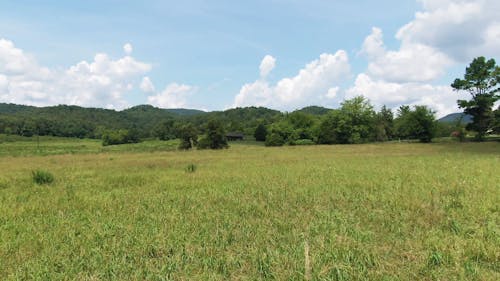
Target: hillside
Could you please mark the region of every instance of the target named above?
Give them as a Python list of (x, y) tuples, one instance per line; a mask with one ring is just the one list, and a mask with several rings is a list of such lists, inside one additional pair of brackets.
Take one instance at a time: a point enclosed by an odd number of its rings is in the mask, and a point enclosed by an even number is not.
[(220, 119), (229, 131), (243, 131), (250, 135), (260, 122), (271, 123), (281, 116), (281, 112), (263, 107), (252, 107), (231, 109), (224, 111), (205, 112), (200, 110), (179, 108), (175, 109), (164, 109), (148, 105), (139, 105), (120, 111), (97, 108), (86, 108), (78, 106), (63, 105), (44, 107), (39, 107), (0, 103), (0, 133), (18, 134), (24, 136), (30, 136), (34, 134), (84, 138), (98, 138), (105, 129), (126, 129), (136, 131), (141, 138), (146, 138), (154, 136), (155, 128), (166, 121), (173, 123), (191, 122), (199, 129), (203, 128), (208, 120), (215, 118)]
[(463, 118), (461, 122), (463, 124), (467, 124), (472, 122), (472, 116), (464, 114), (465, 113), (451, 113), (453, 114), (449, 114), (439, 119), (438, 122), (447, 123), (451, 123), (456, 122), (460, 119), (458, 118)]
[(324, 115), (331, 111), (332, 109), (319, 106), (308, 106), (296, 111), (301, 112), (313, 115)]

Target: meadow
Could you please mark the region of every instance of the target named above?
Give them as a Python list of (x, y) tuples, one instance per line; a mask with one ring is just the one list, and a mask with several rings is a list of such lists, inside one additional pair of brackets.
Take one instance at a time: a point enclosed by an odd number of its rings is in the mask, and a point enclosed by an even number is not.
[[(434, 144), (394, 143), (334, 146), (294, 146), (271, 148), (250, 144), (239, 144), (222, 151), (175, 151), (175, 142), (150, 141), (139, 144), (101, 148), (100, 142), (88, 140), (48, 139), (38, 144), (32, 140), (0, 142), (0, 280), (500, 280), (500, 143), (438, 143)], [(33, 182), (32, 172), (39, 169), (50, 172), (55, 178), (53, 183), (40, 185)]]

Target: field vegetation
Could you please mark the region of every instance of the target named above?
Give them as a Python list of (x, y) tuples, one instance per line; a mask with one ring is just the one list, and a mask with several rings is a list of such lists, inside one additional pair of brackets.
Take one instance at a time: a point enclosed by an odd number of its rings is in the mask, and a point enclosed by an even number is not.
[[(179, 141), (146, 141), (142, 143), (103, 147), (99, 140), (51, 139), (37, 143), (35, 138), (8, 142), (5, 138), (0, 147), (0, 280), (500, 280), (500, 146), (498, 142), (476, 143), (389, 143), (352, 145), (264, 147), (253, 143), (242, 143), (223, 150), (176, 151)], [(38, 170), (51, 176), (51, 180), (38, 185), (34, 177)]]

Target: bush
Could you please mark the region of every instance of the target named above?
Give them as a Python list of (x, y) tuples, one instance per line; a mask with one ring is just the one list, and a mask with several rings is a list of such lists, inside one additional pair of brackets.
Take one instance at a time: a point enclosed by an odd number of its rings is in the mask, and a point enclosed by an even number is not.
[(185, 168), (187, 169), (185, 169), (187, 173), (194, 173), (196, 171), (197, 167), (195, 164), (190, 164)]
[(204, 136), (200, 138), (197, 145), (197, 149), (209, 149), (211, 145), (211, 141), (209, 140), (207, 136)]
[(256, 141), (266, 141), (267, 129), (265, 125), (261, 123), (262, 124), (259, 124), (255, 130), (254, 135)]
[(269, 134), (266, 138), (265, 145), (268, 146), (283, 146), (285, 142), (284, 138), (279, 134), (274, 132), (274, 133)]
[(290, 145), (313, 145), (316, 143), (313, 140), (309, 139), (300, 139), (290, 142)]
[(139, 139), (136, 132), (132, 130), (132, 131), (121, 129), (123, 130), (109, 130), (105, 132), (102, 134), (102, 138), (103, 142), (102, 143), (103, 146), (114, 145), (130, 143), (138, 143)]
[(178, 148), (181, 150), (188, 150), (197, 145), (198, 139), (198, 133), (196, 129), (191, 123), (187, 123), (180, 126), (176, 129), (178, 135), (181, 141)]
[(32, 171), (32, 178), (35, 183), (39, 185), (47, 184), (51, 184), (54, 180), (54, 176), (49, 172), (41, 170), (35, 170), (37, 171)]
[(230, 147), (227, 142), (226, 133), (224, 129), (223, 125), (220, 120), (213, 119), (208, 121), (206, 129), (207, 133), (203, 140), (203, 145), (198, 144), (198, 149), (222, 149)]

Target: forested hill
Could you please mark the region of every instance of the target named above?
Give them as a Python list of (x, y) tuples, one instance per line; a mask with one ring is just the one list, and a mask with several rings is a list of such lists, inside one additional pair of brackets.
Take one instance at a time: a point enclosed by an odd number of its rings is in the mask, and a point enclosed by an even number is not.
[(191, 123), (197, 127), (202, 128), (210, 118), (216, 118), (223, 121), (228, 130), (241, 131), (248, 133), (252, 132), (258, 124), (262, 122), (269, 123), (274, 121), (283, 114), (278, 111), (260, 107), (254, 107), (231, 109), (224, 111), (205, 112), (193, 109), (163, 109), (148, 105), (140, 105), (121, 111), (97, 108), (87, 108), (76, 106), (63, 105), (44, 107), (38, 107), (12, 104), (0, 103), (0, 133), (17, 134), (27, 136), (36, 134), (57, 136), (99, 138), (103, 131), (120, 129), (133, 130), (142, 138), (154, 137), (156, 129), (164, 123)]
[(462, 113), (451, 113), (453, 114), (449, 114), (439, 119), (438, 121), (444, 123), (455, 123), (459, 121), (463, 124), (467, 124), (472, 122), (472, 116)]

